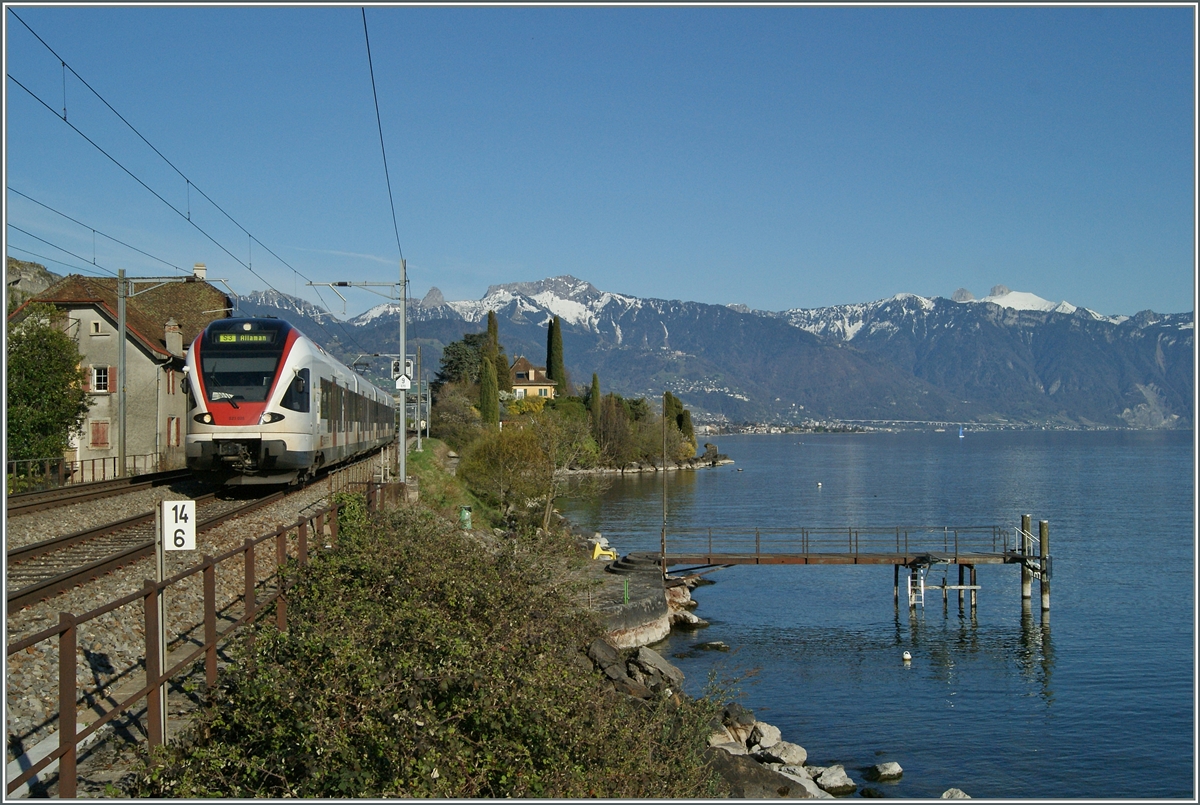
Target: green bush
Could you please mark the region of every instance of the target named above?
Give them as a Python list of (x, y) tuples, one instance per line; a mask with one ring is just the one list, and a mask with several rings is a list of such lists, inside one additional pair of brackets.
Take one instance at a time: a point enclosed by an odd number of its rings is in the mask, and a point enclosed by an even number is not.
[(570, 586), (550, 571), (553, 561), (538, 561), (506, 547), (489, 552), (429, 511), (407, 508), (368, 520), (349, 508), (342, 517), (338, 549), (318, 555), (296, 575), (289, 597), (289, 628), (284, 634), (264, 625), (226, 674), (184, 742), (159, 751), (130, 794), (143, 797), (408, 796), (454, 797), (705, 797), (719, 794), (716, 778), (700, 757), (715, 703), (678, 697), (641, 702), (604, 690), (581, 651), (601, 630), (594, 617), (574, 606)]

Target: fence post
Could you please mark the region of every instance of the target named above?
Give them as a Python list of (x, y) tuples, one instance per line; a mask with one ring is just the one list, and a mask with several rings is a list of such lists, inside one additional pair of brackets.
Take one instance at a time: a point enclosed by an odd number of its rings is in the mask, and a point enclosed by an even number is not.
[(215, 686), (217, 674), (216, 600), (215, 589), (215, 567), (212, 556), (205, 554), (203, 560), (203, 589), (204, 603), (205, 661), (206, 684), (210, 687)]
[(159, 614), (157, 585), (154, 581), (146, 580), (144, 587), (145, 592), (144, 605), (145, 634), (146, 654), (145, 658), (146, 672), (146, 684), (150, 688), (147, 698), (147, 722), (148, 745), (152, 749), (164, 743), (164, 727), (163, 720), (165, 712), (162, 694), (160, 656), (158, 641), (159, 628), (158, 619)]
[(254, 544), (252, 539), (246, 538), (244, 542), (245, 598), (245, 615), (248, 626), (254, 615), (255, 611), (255, 592), (256, 570), (254, 554)]
[(77, 641), (76, 622), (73, 614), (62, 612), (59, 621), (61, 631), (59, 637), (59, 747), (65, 751), (59, 762), (59, 798), (75, 798), (77, 789), (76, 760), (76, 685)]
[(340, 504), (332, 506), (331, 513), (332, 516), (329, 524), (330, 530), (331, 542), (335, 544), (338, 537)]
[[(286, 602), (284, 580), (284, 573), (286, 562), (286, 529), (280, 527), (276, 533), (276, 547), (278, 590), (276, 601), (276, 626), (279, 632), (286, 631)], [(300, 528), (304, 527), (305, 521), (301, 520)]]

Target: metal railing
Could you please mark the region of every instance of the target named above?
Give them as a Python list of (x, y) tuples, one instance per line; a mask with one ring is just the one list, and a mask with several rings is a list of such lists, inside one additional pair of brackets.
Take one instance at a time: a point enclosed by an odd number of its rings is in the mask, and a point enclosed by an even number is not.
[(949, 527), (945, 526), (899, 526), (890, 528), (745, 528), (667, 529), (662, 547), (665, 555), (707, 556), (834, 555), (909, 555), (927, 553), (952, 556), (971, 553), (1006, 553), (1019, 547), (1011, 528), (1000, 526)]
[[(148, 742), (151, 749), (163, 743), (165, 689), (168, 683), (203, 656), (206, 685), (213, 686), (217, 678), (217, 653), (219, 645), (235, 631), (259, 618), (274, 604), (275, 626), (282, 631), (287, 629), (287, 589), (281, 585), (280, 569), (293, 559), (299, 567), (308, 563), (311, 536), (324, 548), (331, 549), (337, 545), (339, 504), (334, 504), (271, 531), (217, 556), (205, 555), (201, 562), (160, 582), (145, 580), (143, 588), (83, 614), (59, 613), (59, 624), (7, 645), (6, 656), (58, 638), (58, 747), (5, 784), (8, 795), (35, 777), (51, 763), (58, 760), (58, 797), (73, 798), (77, 792), (77, 744), (91, 737), (98, 729), (145, 700)], [(92, 697), (80, 698), (76, 676), (78, 663), (78, 630), (81, 625), (141, 600), (145, 633), (144, 684), (82, 729), (77, 729), (77, 707)], [(164, 669), (159, 666), (159, 595), (200, 573), (203, 590), (203, 643)], [(240, 559), (244, 567), (244, 591), (231, 602), (242, 601), (241, 615), (221, 631), (217, 627), (216, 573), (220, 565)], [(375, 511), (385, 504), (394, 505), (400, 494), (396, 484), (386, 485), (368, 481), (352, 485), (365, 487), (368, 511)], [(274, 540), (274, 571), (260, 580), (255, 556), (258, 545)], [(167, 643), (181, 641), (201, 624), (194, 624)]]
[[(74, 461), (63, 458), (48, 458), (5, 462), (9, 492), (41, 491), (66, 485), (106, 480), (119, 477), (117, 456)], [(162, 471), (165, 467), (166, 455), (159, 453), (126, 456), (126, 475), (137, 475)]]

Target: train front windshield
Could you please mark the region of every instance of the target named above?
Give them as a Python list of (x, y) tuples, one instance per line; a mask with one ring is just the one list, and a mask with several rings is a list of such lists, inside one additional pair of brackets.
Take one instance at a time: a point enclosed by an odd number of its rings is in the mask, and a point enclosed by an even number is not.
[(236, 406), (238, 402), (264, 402), (272, 386), (287, 339), (288, 325), (277, 321), (230, 321), (212, 324), (200, 349), (201, 374), (208, 402), (228, 402)]

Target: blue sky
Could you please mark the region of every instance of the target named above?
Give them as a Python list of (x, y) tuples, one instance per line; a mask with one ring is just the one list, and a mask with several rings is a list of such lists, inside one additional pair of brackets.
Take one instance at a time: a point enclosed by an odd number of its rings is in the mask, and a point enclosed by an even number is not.
[[(612, 292), (777, 310), (870, 301), (905, 292), (947, 297), (962, 286), (981, 298), (996, 284), (1112, 314), (1192, 311), (1195, 273), (1195, 21), (1192, 7), (869, 7), (427, 8), (367, 6), (367, 19), (400, 239), (415, 297), (437, 285), (449, 299), (477, 299), (493, 284), (571, 274)], [(194, 188), (136, 137), (6, 9), (5, 13), (6, 254), (43, 263), (58, 273), (122, 268), (139, 277), (179, 272), (91, 231), (95, 229), (183, 269), (201, 261), (240, 294), (270, 286), (320, 303), (311, 281), (395, 281), (398, 261), (359, 7), (12, 7), (18, 15), (194, 184)], [(17, 80), (69, 121), (216, 240), (217, 246), (13, 82)], [(351, 291), (345, 314), (353, 315), (381, 300), (364, 291)], [(198, 187), (287, 265), (266, 252), (197, 193)], [(341, 303), (325, 288), (323, 299), (341, 314)], [(24, 196), (79, 220), (76, 225)]]

